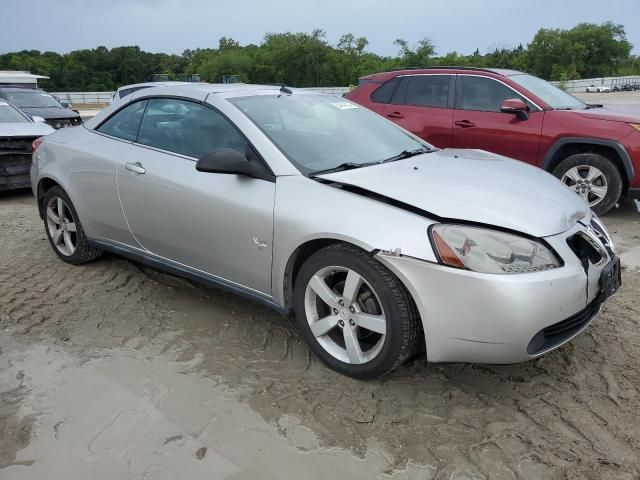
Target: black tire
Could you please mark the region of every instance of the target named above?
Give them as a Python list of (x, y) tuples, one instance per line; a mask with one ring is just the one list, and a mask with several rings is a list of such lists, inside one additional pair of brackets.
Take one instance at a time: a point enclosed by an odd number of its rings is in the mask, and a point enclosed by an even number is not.
[(623, 187), (623, 181), (620, 171), (612, 161), (603, 155), (596, 153), (578, 153), (570, 156), (561, 161), (553, 171), (553, 175), (560, 179), (571, 169), (575, 167), (587, 166), (596, 168), (602, 172), (607, 182), (607, 192), (605, 197), (591, 207), (597, 215), (603, 215), (616, 206), (620, 199)]
[[(392, 273), (365, 251), (347, 244), (334, 244), (319, 250), (309, 257), (302, 266), (295, 281), (294, 290), (294, 307), (297, 321), (308, 344), (315, 354), (326, 364), (333, 369), (348, 376), (363, 379), (383, 376), (401, 365), (422, 347), (422, 330), (417, 309), (410, 295), (398, 279)], [(305, 294), (308, 283), (319, 270), (330, 266), (347, 268), (358, 273), (372, 288), (379, 299), (386, 318), (386, 333), (379, 353), (367, 363), (353, 364), (341, 361), (326, 351), (313, 334), (307, 320), (305, 309)]]
[[(45, 230), (51, 246), (55, 253), (65, 262), (76, 265), (88, 262), (96, 259), (102, 255), (102, 250), (91, 246), (88, 241), (83, 229), (78, 215), (70, 199), (64, 190), (58, 186), (54, 186), (45, 193), (43, 200), (44, 222)], [(71, 215), (71, 220), (75, 225), (75, 231), (73, 235), (75, 242), (75, 251), (69, 255), (64, 253), (55, 245), (49, 225), (47, 213), (47, 207), (51, 201), (59, 198), (63, 201), (68, 211), (66, 215)]]

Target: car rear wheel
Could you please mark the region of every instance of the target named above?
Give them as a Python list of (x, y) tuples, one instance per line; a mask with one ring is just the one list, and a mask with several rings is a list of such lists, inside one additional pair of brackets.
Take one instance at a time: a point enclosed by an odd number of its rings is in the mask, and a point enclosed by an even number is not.
[(343, 244), (335, 244), (320, 250), (307, 259), (299, 271), (294, 288), (294, 304), (297, 321), (312, 350), (330, 367), (344, 374), (357, 378), (368, 378), (382, 376), (404, 363), (420, 345), (420, 332), (418, 315), (412, 299), (396, 277), (367, 253), (355, 247)]
[(553, 174), (567, 186), (584, 198), (592, 209), (599, 215), (603, 215), (614, 207), (620, 199), (623, 184), (621, 175), (617, 167), (605, 156), (595, 153), (581, 153), (567, 157), (554, 169)]
[(43, 199), (44, 211), (44, 224), (48, 239), (55, 253), (65, 262), (73, 264), (81, 264), (96, 259), (102, 254), (101, 250), (90, 246), (72, 202), (62, 188), (55, 186), (47, 191)]

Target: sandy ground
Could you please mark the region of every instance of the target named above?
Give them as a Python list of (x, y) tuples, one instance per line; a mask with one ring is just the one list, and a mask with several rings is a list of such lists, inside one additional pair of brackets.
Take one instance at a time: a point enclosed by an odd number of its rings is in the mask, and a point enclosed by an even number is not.
[(631, 201), (605, 219), (619, 246), (624, 268), (622, 289), (607, 303), (600, 318), (573, 342), (536, 361), (509, 367), (476, 366), (464, 364), (428, 365), (418, 357), (385, 379), (366, 382), (350, 380), (325, 368), (306, 348), (298, 331), (285, 319), (257, 304), (167, 275), (111, 255), (79, 268), (61, 263), (50, 248), (30, 192), (0, 194), (0, 477), (4, 480), (53, 478), (76, 479), (323, 478), (494, 479), (635, 479), (640, 477), (640, 231), (640, 215)]

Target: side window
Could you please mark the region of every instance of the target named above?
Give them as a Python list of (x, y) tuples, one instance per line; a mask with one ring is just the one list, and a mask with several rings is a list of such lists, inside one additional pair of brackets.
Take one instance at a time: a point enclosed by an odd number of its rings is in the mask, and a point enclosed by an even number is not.
[(213, 150), (224, 148), (233, 148), (244, 154), (246, 145), (246, 141), (236, 128), (224, 117), (208, 107), (189, 101), (174, 99), (151, 99), (143, 119), (137, 143), (192, 157), (199, 158)]
[(147, 104), (146, 99), (129, 105), (119, 111), (99, 126), (96, 130), (102, 133), (130, 141), (135, 141), (137, 137), (143, 115)]
[(447, 108), (451, 82), (451, 75), (417, 75), (406, 78), (407, 86), (405, 103), (408, 105), (430, 107), (434, 107)]
[(404, 104), (405, 100), (406, 89), (407, 83), (407, 77), (401, 77), (400, 82), (393, 95), (390, 102), (391, 104), (398, 105)]
[(145, 89), (146, 88), (150, 88), (147, 86), (143, 86), (139, 87), (135, 87), (126, 89), (120, 91), (119, 96), (121, 99), (139, 90)]
[(466, 110), (470, 110), (490, 112), (500, 112), (500, 106), (503, 100), (517, 98), (522, 99), (532, 109), (532, 105), (528, 102), (520, 95), (505, 85), (491, 78), (474, 76), (463, 75), (458, 77), (458, 84), (456, 104), (456, 108)]
[(385, 104), (389, 103), (396, 89), (400, 82), (401, 77), (395, 77), (378, 87), (370, 96), (371, 100), (376, 103), (381, 103)]
[(120, 91), (119, 94), (119, 98), (121, 99), (129, 95), (135, 91), (135, 89), (133, 88), (128, 88), (130, 89), (125, 89)]

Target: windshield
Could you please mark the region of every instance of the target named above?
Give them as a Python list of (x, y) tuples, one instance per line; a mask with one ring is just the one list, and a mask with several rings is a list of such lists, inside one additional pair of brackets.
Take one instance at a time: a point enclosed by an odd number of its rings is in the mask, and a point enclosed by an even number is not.
[(0, 101), (0, 123), (29, 123), (29, 120), (13, 107), (6, 102)]
[(537, 77), (526, 74), (519, 74), (508, 77), (538, 97), (554, 109), (586, 109), (587, 105), (583, 102), (550, 83)]
[(62, 108), (60, 104), (49, 94), (37, 91), (27, 91), (23, 92), (6, 92), (5, 95), (7, 100), (16, 106), (20, 108), (45, 107), (55, 107)]
[(265, 95), (238, 97), (229, 100), (260, 128), (303, 174), (311, 175), (325, 170), (355, 168), (385, 161), (406, 152), (434, 148), (429, 145), (407, 134), (388, 121), (366, 109), (337, 97), (332, 96), (295, 93), (291, 95)]

